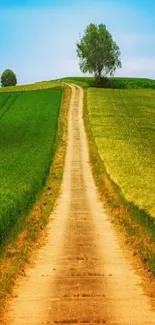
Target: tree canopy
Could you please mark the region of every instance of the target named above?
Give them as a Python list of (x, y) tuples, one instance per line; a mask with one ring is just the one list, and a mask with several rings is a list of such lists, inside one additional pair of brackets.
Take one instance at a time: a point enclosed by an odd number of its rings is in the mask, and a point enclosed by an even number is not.
[(4, 71), (1, 76), (1, 86), (4, 87), (11, 86), (15, 86), (17, 83), (17, 78), (15, 74), (12, 70), (8, 69)]
[(109, 75), (112, 76), (117, 68), (121, 68), (121, 61), (120, 57), (121, 55), (119, 47), (113, 39), (111, 34), (107, 29), (105, 25), (101, 24), (99, 25), (91, 24), (87, 26), (87, 27), (82, 38), (81, 36), (80, 39), (77, 43), (77, 54), (80, 59), (80, 65), (79, 63), (80, 68), (83, 73), (90, 72), (88, 73), (93, 73), (95, 77), (100, 79)]

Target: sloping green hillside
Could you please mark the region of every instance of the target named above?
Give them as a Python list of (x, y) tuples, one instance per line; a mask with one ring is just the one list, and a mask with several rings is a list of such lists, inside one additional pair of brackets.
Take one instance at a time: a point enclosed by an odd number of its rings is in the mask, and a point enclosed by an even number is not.
[[(146, 78), (122, 78), (117, 77), (113, 78), (109, 78), (102, 84), (98, 87), (108, 88), (121, 89), (155, 89), (155, 80)], [(96, 87), (95, 83), (95, 79), (91, 77), (72, 77), (68, 78), (61, 79), (69, 82), (73, 82), (78, 84), (85, 88), (90, 87)]]

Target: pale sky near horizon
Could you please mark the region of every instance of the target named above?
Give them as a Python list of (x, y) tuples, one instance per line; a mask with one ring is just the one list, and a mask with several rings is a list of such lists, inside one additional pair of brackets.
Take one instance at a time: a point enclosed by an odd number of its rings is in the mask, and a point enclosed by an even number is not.
[(37, 81), (47, 80), (67, 76), (79, 76), (82, 74), (79, 69), (78, 64), (78, 59), (76, 55), (76, 42), (79, 38), (79, 34), (83, 34), (85, 27), (92, 22), (97, 24), (104, 23), (112, 34), (114, 39), (120, 47), (122, 55), (122, 60), (123, 68), (118, 70), (116, 76), (127, 76), (155, 78), (155, 0), (71, 0), (0, 0), (0, 36), (1, 40), (0, 53), (0, 74), (5, 68), (10, 68), (16, 72), (19, 83), (29, 83)]

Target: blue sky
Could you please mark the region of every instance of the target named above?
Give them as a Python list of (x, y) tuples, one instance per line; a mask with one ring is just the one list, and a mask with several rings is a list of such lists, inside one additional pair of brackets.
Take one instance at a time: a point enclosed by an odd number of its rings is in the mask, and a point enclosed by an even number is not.
[(78, 65), (78, 60), (76, 56), (76, 42), (84, 30), (87, 25), (92, 22), (106, 24), (113, 37), (120, 47), (122, 55), (122, 60), (123, 68), (117, 71), (116, 75), (121, 76), (130, 76), (155, 78), (155, 0), (69, 0), (0, 0), (0, 37), (1, 41), (0, 52), (0, 73), (7, 68), (11, 68), (16, 72), (19, 83), (27, 83), (44, 80), (48, 80), (65, 76), (77, 76), (81, 75)]

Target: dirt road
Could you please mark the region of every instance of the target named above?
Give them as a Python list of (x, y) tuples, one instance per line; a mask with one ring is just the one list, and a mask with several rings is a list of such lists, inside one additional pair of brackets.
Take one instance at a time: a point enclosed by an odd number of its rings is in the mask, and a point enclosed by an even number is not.
[(141, 280), (135, 273), (130, 264), (125, 258), (112, 226), (99, 201), (89, 164), (87, 141), (82, 116), (83, 90), (73, 86), (72, 98), (70, 108), (68, 145), (65, 168), (61, 194), (49, 225), (46, 245), (39, 252), (35, 267), (29, 270), (26, 278), (22, 279), (16, 288), (8, 317), (12, 325), (71, 324), (94, 324), (137, 325), (155, 324), (155, 314), (151, 309), (149, 300), (144, 294), (140, 284)]

